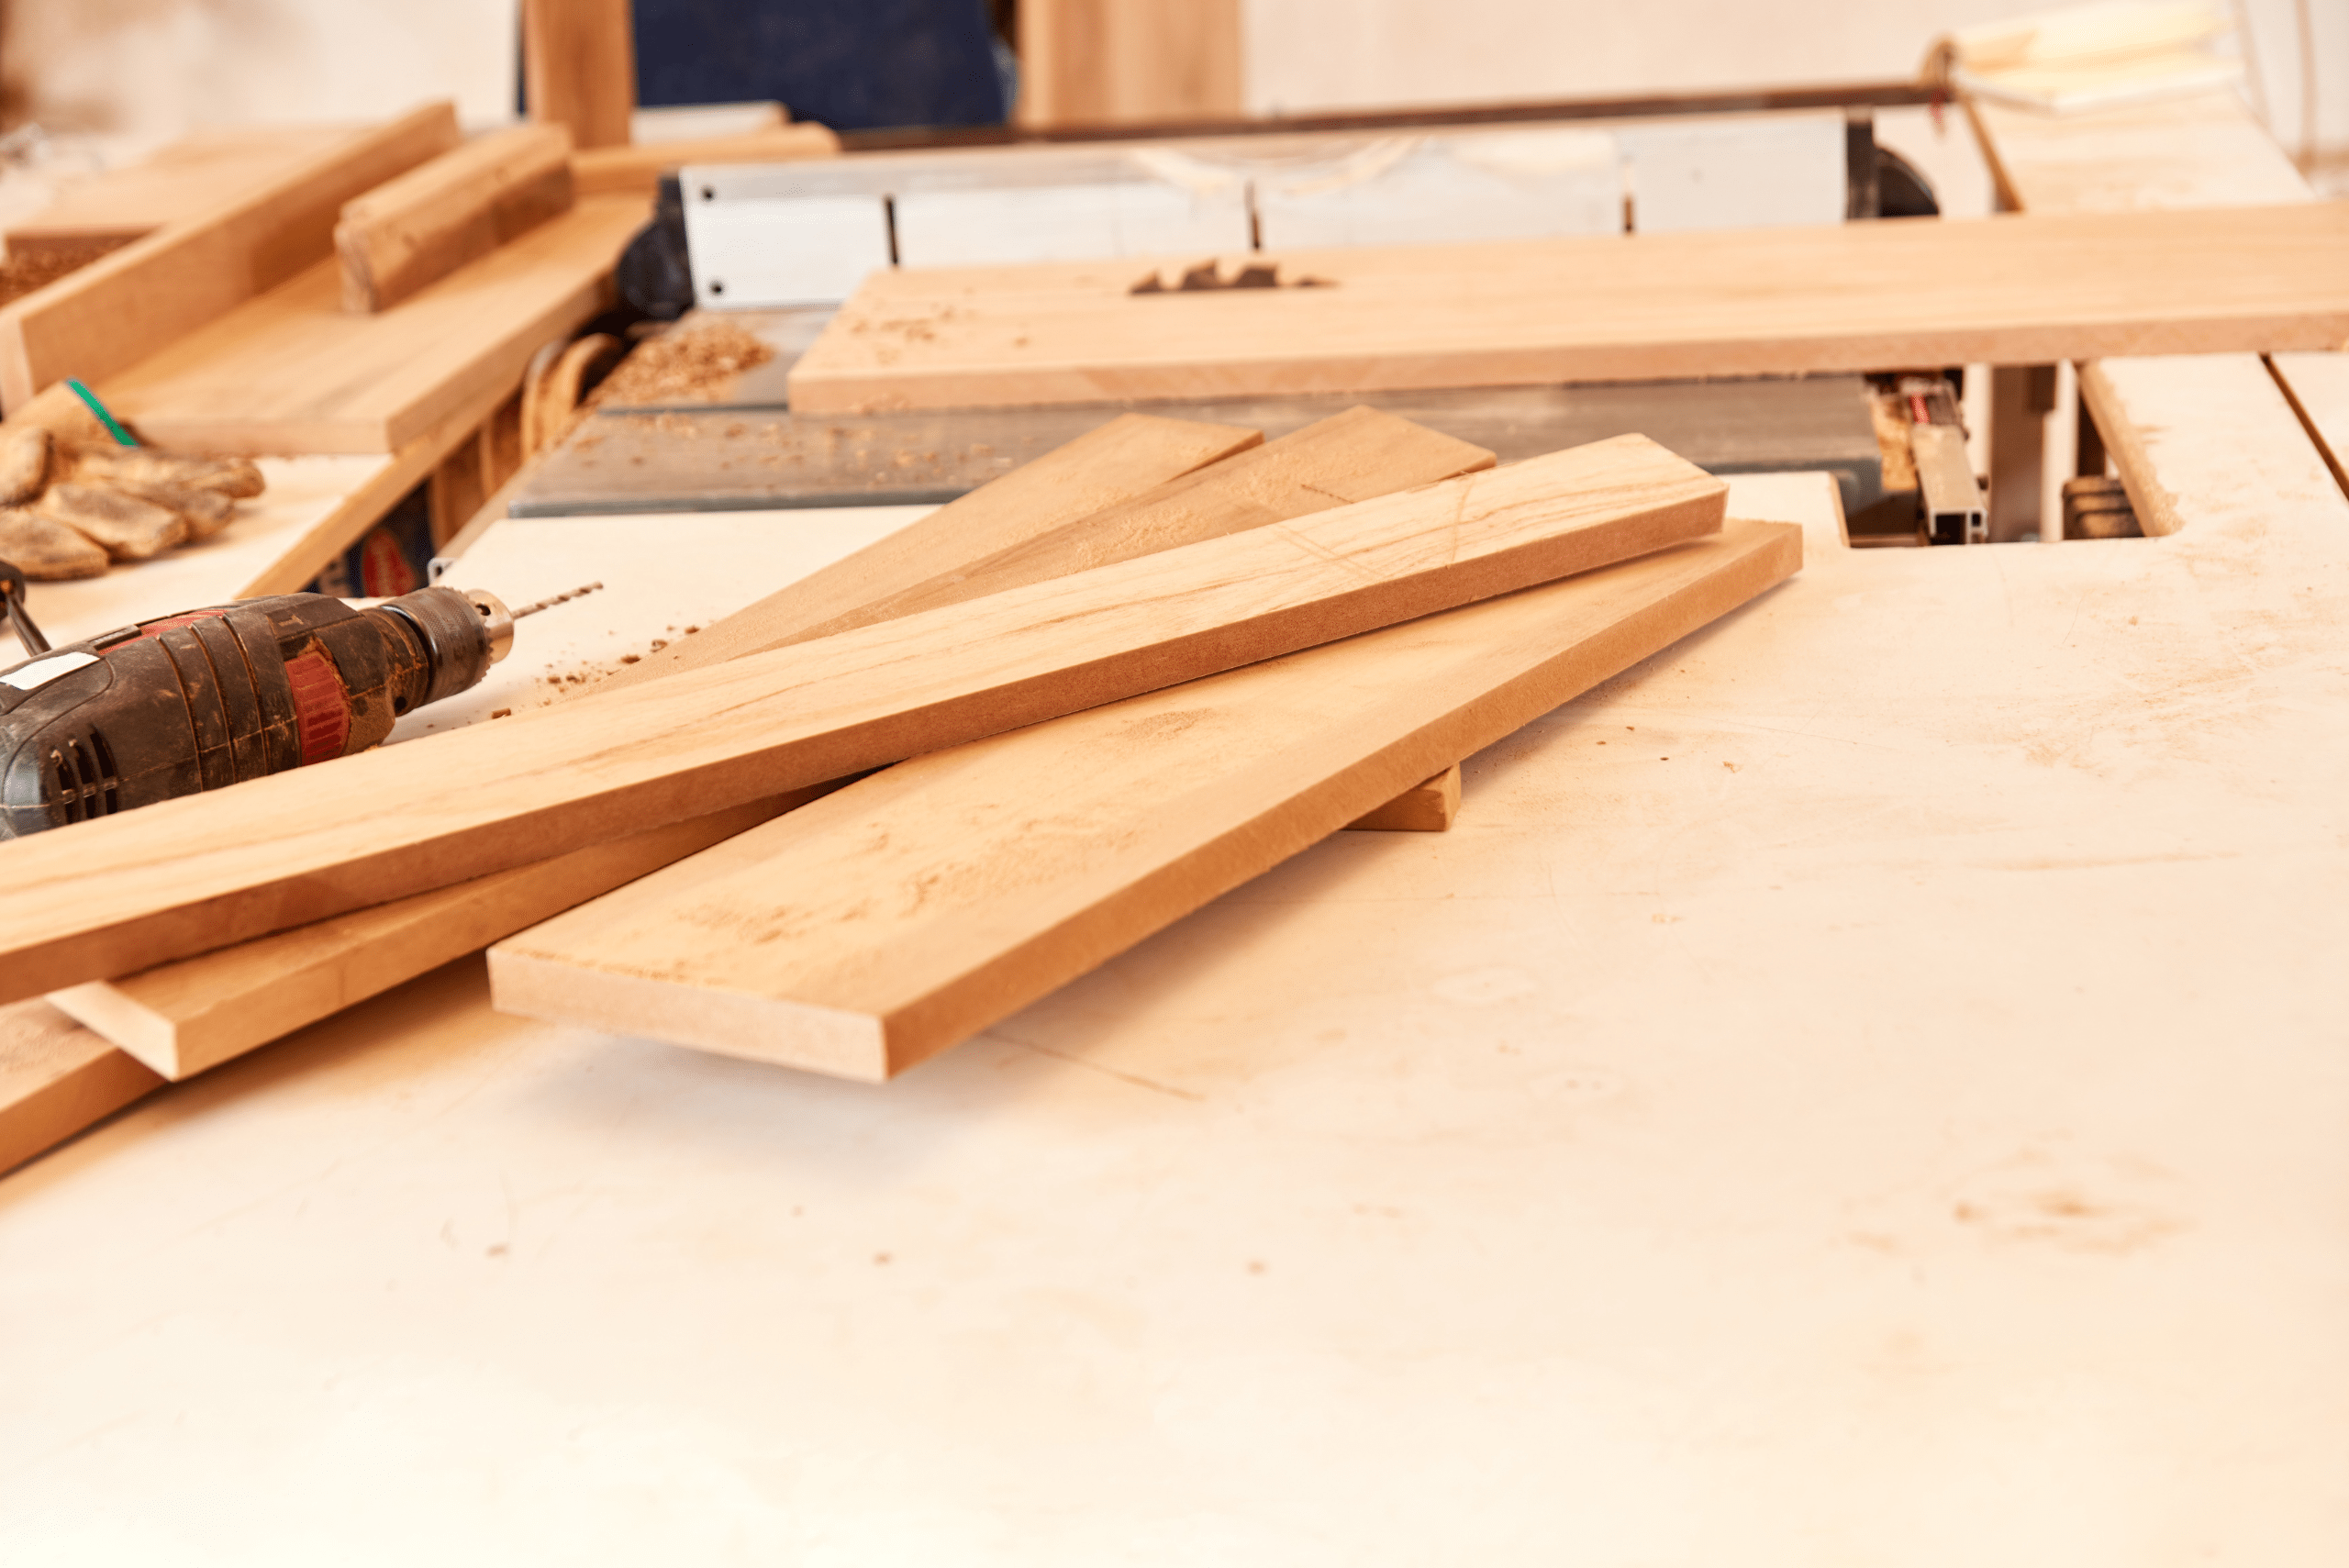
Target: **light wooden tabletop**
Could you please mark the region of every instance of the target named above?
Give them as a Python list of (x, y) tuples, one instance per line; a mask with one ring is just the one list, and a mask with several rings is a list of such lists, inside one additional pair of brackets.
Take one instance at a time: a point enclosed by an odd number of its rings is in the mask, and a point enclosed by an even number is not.
[[(1824, 475), (1738, 477), (1732, 513), (1803, 522), (1809, 562), (1795, 582), (1469, 762), (1461, 823), (1449, 834), (1341, 834), (896, 1084), (868, 1088), (491, 1015), (478, 960), (462, 962), (146, 1104), (0, 1184), (0, 1519), (24, 1561), (1081, 1563), (2127, 1564), (2210, 1560), (2310, 1566), (2349, 1560), (2349, 1059), (2338, 970), (2349, 919), (2349, 506), (2311, 453), (2277, 451), (2202, 473), (2174, 538), (1916, 551), (1844, 550)], [(651, 521), (499, 523), (468, 565), (633, 581), (530, 623), (590, 654), (751, 592), (756, 513)], [(811, 570), (826, 513), (768, 519)]]

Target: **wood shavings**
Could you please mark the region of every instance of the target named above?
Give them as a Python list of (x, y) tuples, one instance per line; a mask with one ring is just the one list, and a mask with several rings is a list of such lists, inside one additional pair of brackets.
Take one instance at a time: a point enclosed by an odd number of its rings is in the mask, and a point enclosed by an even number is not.
[(737, 324), (723, 321), (703, 324), (651, 339), (640, 345), (597, 389), (591, 401), (598, 405), (711, 403), (720, 401), (736, 376), (774, 360), (774, 349)]

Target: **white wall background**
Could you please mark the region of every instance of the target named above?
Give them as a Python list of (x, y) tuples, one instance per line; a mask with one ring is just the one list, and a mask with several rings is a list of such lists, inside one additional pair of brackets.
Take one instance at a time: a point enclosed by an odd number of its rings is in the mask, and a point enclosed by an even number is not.
[[(1909, 76), (1937, 33), (2037, 8), (2024, 0), (1244, 0), (1248, 106), (1257, 112), (1834, 83)], [(512, 116), (517, 0), (0, 0), (0, 65), (19, 111), (55, 128), (161, 136), (196, 125), (382, 117), (429, 96), (454, 96), (469, 124), (498, 124)], [(2247, 19), (2270, 124), (2288, 148), (2298, 150), (2301, 130), (2301, 58), (2293, 0), (2232, 0)], [(2349, 150), (2349, 0), (2306, 0), (2314, 26), (2322, 147)]]

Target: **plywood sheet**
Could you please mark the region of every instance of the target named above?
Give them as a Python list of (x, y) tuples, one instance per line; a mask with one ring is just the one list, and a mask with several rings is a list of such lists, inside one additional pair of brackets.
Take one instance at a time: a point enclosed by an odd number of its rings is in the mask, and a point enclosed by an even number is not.
[[(2349, 203), (2238, 209), (2219, 226), (2181, 212), (2015, 217), (1976, 222), (1890, 221), (1814, 228), (1290, 252), (1226, 259), (1218, 278), (1231, 285), (1243, 265), (1276, 267), (1280, 287), (1174, 288), (1200, 257), (871, 275), (790, 375), (792, 405), (802, 413), (1104, 400), (1844, 371), (1979, 361), (2030, 363), (2110, 354), (2321, 348), (2349, 335)], [(1155, 275), (1163, 292), (1131, 292)]]

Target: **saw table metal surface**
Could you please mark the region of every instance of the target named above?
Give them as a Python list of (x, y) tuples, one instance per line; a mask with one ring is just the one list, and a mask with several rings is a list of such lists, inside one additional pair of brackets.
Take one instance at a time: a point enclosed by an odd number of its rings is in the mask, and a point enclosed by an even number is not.
[[(871, 1088), (492, 1015), (475, 959), (155, 1098), (0, 1185), (0, 1521), (25, 1562), (796, 1561), (809, 1563), (1588, 1563), (2052, 1562), (2090, 1568), (2208, 1559), (2317, 1568), (2349, 1556), (2349, 1070), (2333, 970), (2349, 931), (2349, 506), (2311, 452), (2254, 451), (2249, 425), (2212, 434), (2228, 459), (2181, 479), (2195, 522), (2176, 538), (1906, 551), (1846, 550), (1823, 475), (1733, 479), (1732, 512), (1804, 523), (1809, 561), (1794, 582), (1469, 762), (1462, 820), (1449, 834), (1339, 835), (891, 1086)], [(700, 553), (746, 596), (763, 587), (754, 517), (498, 523), (479, 548), (565, 582)], [(606, 602), (640, 636), (665, 610), (600, 594), (565, 606), (580, 637)]]

